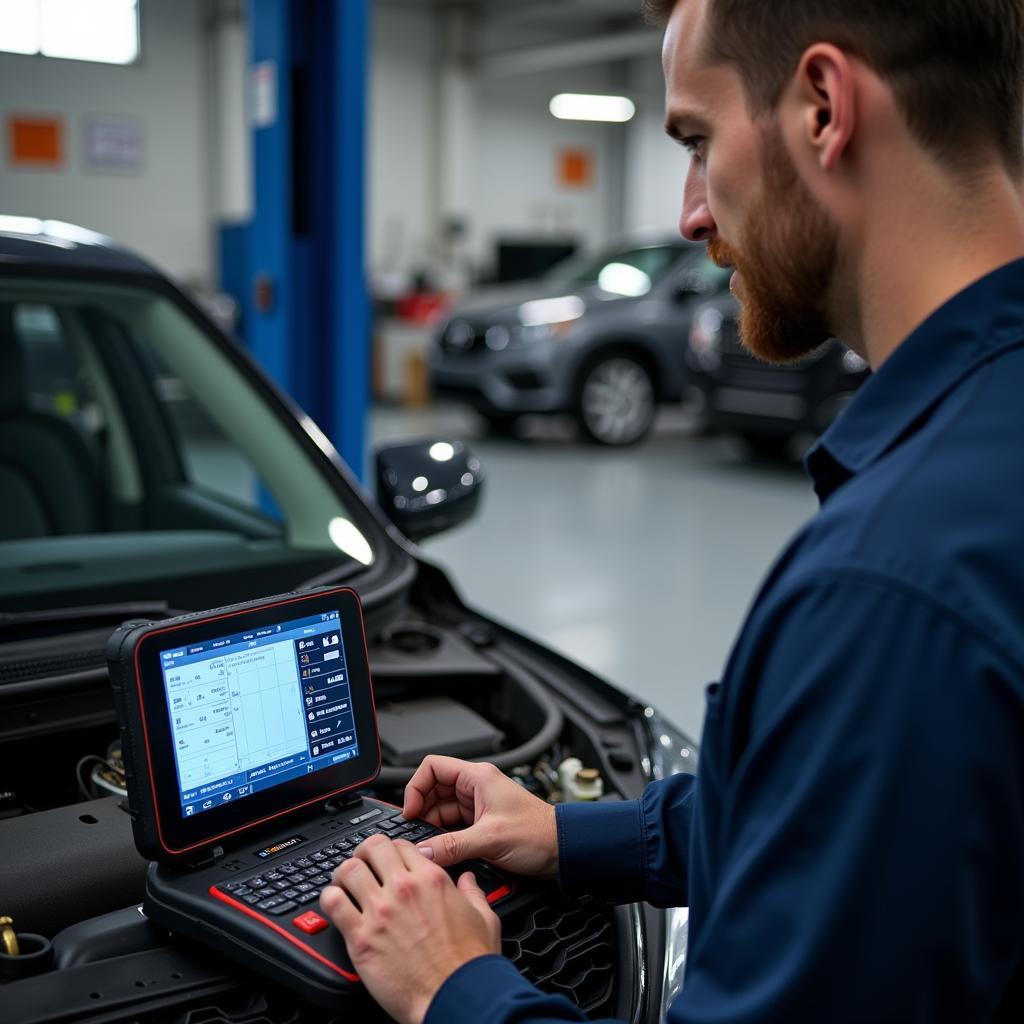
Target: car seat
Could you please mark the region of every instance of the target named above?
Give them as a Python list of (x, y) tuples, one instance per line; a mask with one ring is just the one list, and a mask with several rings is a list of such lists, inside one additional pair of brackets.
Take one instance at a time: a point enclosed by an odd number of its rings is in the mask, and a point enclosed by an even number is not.
[(0, 303), (0, 541), (95, 532), (103, 528), (101, 483), (97, 457), (83, 431), (75, 423), (58, 415), (30, 409), (23, 354), (14, 330), (14, 305)]

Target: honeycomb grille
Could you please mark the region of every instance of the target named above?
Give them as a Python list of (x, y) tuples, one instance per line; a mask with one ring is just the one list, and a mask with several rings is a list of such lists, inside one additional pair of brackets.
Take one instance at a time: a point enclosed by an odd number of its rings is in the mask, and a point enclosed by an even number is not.
[(607, 1016), (615, 1012), (615, 926), (611, 908), (565, 903), (526, 909), (503, 920), (503, 951), (527, 979), (545, 991), (565, 996), (588, 1015)]

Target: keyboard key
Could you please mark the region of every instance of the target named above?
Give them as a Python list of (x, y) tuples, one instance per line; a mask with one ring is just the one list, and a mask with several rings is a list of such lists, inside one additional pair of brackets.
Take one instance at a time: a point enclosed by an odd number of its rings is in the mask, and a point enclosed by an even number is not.
[(290, 888), (281, 892), (281, 897), (287, 900), (293, 900), (300, 895), (299, 890), (292, 888)]
[(262, 899), (257, 893), (250, 893), (241, 897), (242, 901), (251, 906), (259, 903)]
[(235, 881), (220, 886), (221, 890), (231, 893), (238, 893), (243, 889), (249, 889), (245, 881)]
[(315, 889), (309, 892), (300, 894), (296, 899), (296, 902), (300, 904), (307, 904), (319, 900), (320, 892)]
[(315, 865), (308, 868), (303, 871), (301, 877), (308, 880), (314, 876), (319, 874), (323, 871), (319, 865)]
[(390, 833), (399, 827), (400, 823), (395, 819), (390, 819), (380, 822), (379, 827), (382, 831)]
[(269, 911), (286, 902), (279, 895), (263, 900), (256, 905), (259, 910)]
[(272, 887), (265, 886), (255, 890), (256, 895), (257, 895), (264, 899), (275, 895), (277, 890)]
[(264, 876), (265, 880), (269, 882), (273, 882), (280, 881), (282, 877), (281, 873), (275, 870), (268, 873)]
[(330, 877), (325, 874), (320, 874), (310, 879), (310, 884), (321, 887), (327, 885), (330, 881)]
[(294, 901), (285, 901), (270, 909), (270, 913), (275, 916), (282, 915), (291, 911), (297, 908), (299, 904)]
[(314, 934), (327, 928), (330, 923), (314, 911), (307, 911), (293, 919), (292, 924), (302, 931), (308, 934)]
[(309, 858), (314, 864), (318, 864), (325, 860), (327, 855), (323, 851), (319, 851), (311, 854)]
[(294, 889), (300, 893), (312, 891), (317, 887), (308, 882), (303, 882), (294, 886)]
[(259, 889), (264, 883), (262, 875), (256, 875), (244, 880), (246, 884), (255, 889)]
[(308, 868), (312, 867), (312, 861), (308, 858), (305, 857), (296, 859), (293, 863), (298, 867), (303, 868)]
[(291, 887), (292, 881), (286, 878), (281, 880), (280, 880), (273, 883), (273, 888), (280, 891)]

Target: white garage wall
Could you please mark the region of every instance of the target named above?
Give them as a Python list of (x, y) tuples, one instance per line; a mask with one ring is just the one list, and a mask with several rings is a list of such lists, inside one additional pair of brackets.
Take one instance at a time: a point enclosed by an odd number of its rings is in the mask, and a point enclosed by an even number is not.
[[(658, 53), (649, 56), (616, 66), (583, 66), (542, 74), (475, 80), (472, 89), (475, 109), (466, 159), (471, 166), (458, 204), (470, 229), (461, 253), (476, 270), (488, 270), (498, 238), (574, 236), (591, 249), (624, 232), (676, 231), (687, 155), (663, 135), (664, 90)], [(441, 197), (439, 159), (441, 106), (438, 77), (443, 25), (419, 4), (374, 3), (368, 179), (369, 188), (368, 259), (373, 273), (405, 273), (444, 264), (438, 237), (438, 207)], [(559, 92), (626, 92), (637, 102), (638, 115), (629, 126), (558, 122), (547, 112), (550, 97)], [(586, 148), (594, 154), (595, 183), (588, 189), (570, 189), (558, 184), (557, 158), (560, 148)], [(523, 39), (506, 40), (503, 48), (523, 45)]]
[[(601, 69), (583, 68), (568, 72), (481, 82), (479, 97), (478, 193), (475, 214), (474, 248), (478, 260), (485, 258), (499, 238), (574, 237), (589, 249), (604, 242), (613, 229), (609, 215), (609, 193), (614, 187), (613, 147), (625, 138), (626, 129), (622, 126), (555, 120), (547, 110), (551, 97), (560, 92), (600, 92), (608, 89), (607, 76)], [(593, 184), (585, 188), (567, 188), (559, 182), (558, 152), (564, 148), (588, 150), (593, 156)]]
[(367, 241), (369, 267), (376, 273), (408, 272), (430, 260), (435, 227), (434, 208), (437, 116), (436, 105), (436, 53), (438, 45), (436, 20), (428, 6), (372, 3), (372, 51), (370, 61), (370, 108), (368, 122), (367, 182), (368, 196)]
[(677, 230), (681, 209), (684, 182), (689, 162), (689, 155), (664, 133), (665, 106), (664, 85), (659, 58), (654, 56), (632, 62), (629, 75), (631, 96), (637, 105), (637, 113), (629, 128), (624, 194), (625, 222), (628, 229), (636, 231)]
[[(58, 115), (63, 118), (66, 159), (61, 170), (12, 168), (5, 146), (0, 172), (0, 212), (67, 220), (107, 234), (163, 266), (178, 278), (208, 279), (211, 268), (211, 233), (208, 198), (204, 111), (206, 94), (200, 0), (143, 0), (141, 7), (141, 59), (137, 65), (123, 67), (76, 61), (0, 54), (0, 111), (5, 119), (11, 113)], [(144, 168), (134, 175), (89, 172), (85, 167), (83, 148), (83, 117), (90, 114), (139, 117), (144, 132)]]

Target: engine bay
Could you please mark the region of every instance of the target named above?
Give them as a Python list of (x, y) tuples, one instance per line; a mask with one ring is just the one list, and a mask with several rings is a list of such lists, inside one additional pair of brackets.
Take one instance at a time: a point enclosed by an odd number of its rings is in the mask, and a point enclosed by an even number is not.
[[(16, 641), (0, 646), (0, 788), (0, 914), (12, 917), (19, 932), (37, 934), (53, 947), (49, 970), (5, 988), (23, 1005), (36, 1007), (25, 1021), (71, 1020), (92, 1006), (97, 1021), (302, 1021), (313, 1011), (292, 1005), (262, 979), (247, 976), (229, 963), (191, 949), (144, 919), (139, 908), (147, 862), (136, 852), (124, 800), (124, 769), (104, 668), (88, 662), (109, 632), (108, 623), (84, 620), (71, 633), (56, 638), (45, 621), (23, 632)], [(409, 605), (374, 628), (369, 647), (383, 751), (383, 768), (365, 794), (400, 805), (404, 787), (426, 751), (491, 761), (526, 789), (548, 801), (634, 798), (650, 774), (636, 707), (609, 686), (607, 699), (572, 676), (581, 670), (477, 617), (452, 611), (433, 615)], [(631, 1019), (637, 1010), (636, 945), (642, 926), (637, 909), (565, 901), (554, 885), (544, 903), (525, 908), (502, 930), (505, 952), (529, 979), (566, 995), (588, 1012)], [(62, 971), (63, 1003), (53, 1006), (45, 981), (52, 970)]]

